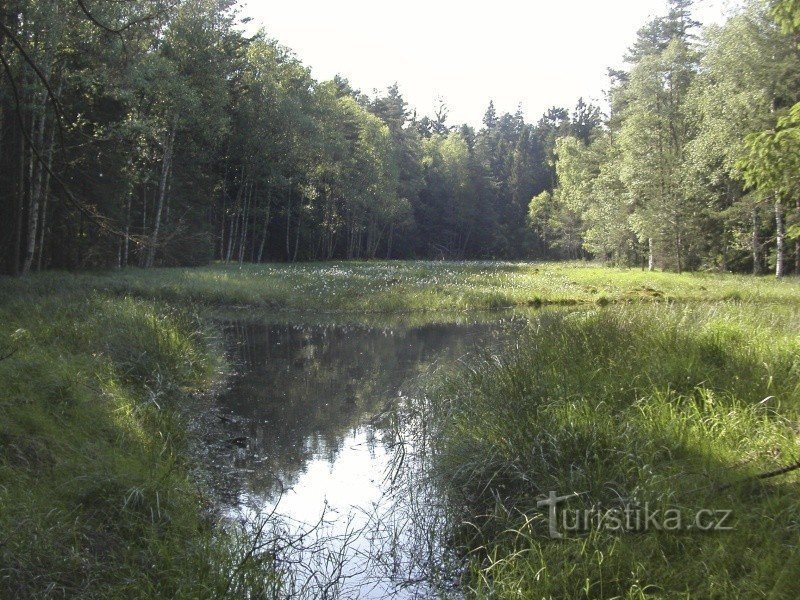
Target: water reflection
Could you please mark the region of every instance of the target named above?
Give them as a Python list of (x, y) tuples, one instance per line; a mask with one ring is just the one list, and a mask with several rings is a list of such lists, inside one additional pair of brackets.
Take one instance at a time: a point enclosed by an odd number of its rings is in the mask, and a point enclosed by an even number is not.
[[(375, 598), (394, 597), (420, 597), (432, 592), (420, 579), (417, 561), (430, 562), (430, 547), (419, 561), (407, 544), (419, 535), (400, 513), (397, 502), (398, 478), (393, 466), (416, 462), (415, 482), (401, 477), (407, 497), (411, 488), (422, 489), (418, 450), (399, 443), (408, 427), (421, 375), (437, 367), (450, 365), (471, 353), (497, 346), (509, 331), (508, 319), (489, 323), (445, 324), (387, 328), (325, 325), (293, 326), (258, 323), (231, 322), (227, 326), (232, 360), (239, 370), (219, 402), (228, 451), (220, 454), (222, 466), (231, 476), (226, 484), (232, 509), (239, 515), (275, 510), (291, 532), (313, 531), (319, 556), (303, 555), (301, 559), (310, 574), (293, 583), (313, 595)], [(312, 594), (308, 577), (317, 578), (325, 594)], [(331, 578), (337, 579), (336, 594), (325, 588)]]

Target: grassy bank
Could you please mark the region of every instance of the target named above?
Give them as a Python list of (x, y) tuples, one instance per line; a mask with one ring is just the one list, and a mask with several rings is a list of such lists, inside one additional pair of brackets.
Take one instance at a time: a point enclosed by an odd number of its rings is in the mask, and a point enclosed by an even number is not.
[[(798, 419), (800, 404), (800, 307), (751, 307), (722, 303), (714, 307), (610, 307), (598, 310), (542, 314), (512, 349), (451, 377), (435, 391), (442, 433), (437, 446), (440, 474), (460, 521), (467, 522), (453, 534), (472, 559), (466, 584), (475, 595), (505, 598), (797, 598), (800, 591), (796, 575), (800, 562), (800, 502), (797, 495), (798, 471), (760, 480), (752, 477), (798, 461)], [(678, 509), (686, 525), (700, 509), (731, 510), (732, 531), (657, 531), (652, 528), (589, 525), (560, 539), (550, 539), (547, 509), (536, 504), (550, 493), (585, 493), (558, 508), (557, 524), (563, 534), (564, 509), (622, 510), (625, 505), (663, 510)], [(567, 525), (576, 522), (568, 511)]]
[(241, 593), (249, 584), (246, 568), (235, 581), (228, 582), (244, 551), (237, 539), (213, 528), (204, 515), (202, 495), (187, 476), (186, 429), (174, 408), (187, 402), (187, 393), (207, 387), (219, 365), (201, 325), (184, 313), (150, 301), (105, 294), (79, 285), (60, 287), (57, 276), (44, 275), (30, 281), (0, 280), (0, 477), (0, 597), (217, 597)]
[(599, 304), (636, 302), (737, 300), (781, 303), (792, 302), (800, 295), (800, 281), (793, 277), (779, 283), (769, 276), (759, 277), (717, 274), (677, 274), (613, 268), (577, 263), (464, 263), (408, 261), (404, 262), (332, 263), (289, 265), (214, 265), (206, 268), (137, 270), (88, 274), (48, 273), (32, 277), (23, 284), (33, 293), (42, 293), (73, 289), (91, 289), (182, 304), (189, 302), (210, 306), (229, 307), (241, 306), (298, 312), (395, 313), (492, 309), (503, 307), (537, 307), (542, 305)]
[[(267, 567), (245, 558), (248, 542), (214, 528), (203, 515), (204, 497), (188, 476), (186, 428), (177, 411), (192, 392), (207, 389), (220, 364), (204, 325), (191, 312), (247, 307), (249, 314), (278, 313), (287, 319), (375, 323), (459, 321), (467, 312), (508, 306), (581, 305), (582, 310), (555, 309), (538, 315), (517, 348), (449, 381), (438, 393), (442, 434), (437, 454), (454, 502), (474, 525), (459, 531), (456, 538), (473, 556), (471, 585), (477, 593), (505, 597), (609, 597), (653, 593), (676, 597), (695, 587), (710, 596), (745, 595), (794, 583), (784, 566), (797, 566), (792, 535), (800, 526), (791, 487), (795, 474), (718, 490), (720, 485), (797, 459), (799, 282), (737, 276), (648, 273), (576, 264), (440, 263), (405, 262), (163, 269), (100, 273), (45, 273), (0, 283), (0, 596), (177, 597), (233, 597), (278, 586)], [(738, 529), (724, 535), (591, 533), (587, 539), (552, 542), (544, 537), (536, 499), (548, 491), (589, 491), (582, 501), (611, 505), (621, 496), (691, 509), (707, 505), (734, 509)]]

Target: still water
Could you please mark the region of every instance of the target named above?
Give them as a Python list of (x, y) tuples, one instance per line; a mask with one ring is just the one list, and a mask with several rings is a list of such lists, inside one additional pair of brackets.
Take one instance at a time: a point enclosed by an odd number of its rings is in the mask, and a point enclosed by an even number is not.
[(293, 540), (273, 549), (287, 585), (286, 595), (302, 597), (383, 598), (415, 598), (457, 596), (457, 558), (449, 556), (441, 539), (446, 513), (444, 503), (427, 474), (431, 459), (427, 411), (431, 409), (421, 390), (432, 374), (497, 348), (520, 322), (520, 318), (494, 316), (492, 320), (478, 319), (458, 324), (396, 325), (382, 327), (328, 324), (290, 325), (261, 322), (230, 322), (225, 325), (232, 362), (238, 371), (217, 401), (225, 448), (215, 455), (216, 467), (224, 477), (225, 501), (229, 516), (256, 527), (267, 521), (278, 539)]

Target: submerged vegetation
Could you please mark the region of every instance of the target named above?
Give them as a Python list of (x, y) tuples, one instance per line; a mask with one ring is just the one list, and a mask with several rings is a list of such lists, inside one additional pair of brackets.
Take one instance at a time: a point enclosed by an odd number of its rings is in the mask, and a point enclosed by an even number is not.
[[(757, 476), (798, 464), (797, 420), (800, 413), (800, 306), (796, 303), (765, 312), (747, 305), (726, 304), (691, 306), (611, 307), (587, 311), (547, 312), (532, 321), (528, 332), (504, 352), (446, 379), (433, 393), (440, 431), (437, 449), (439, 475), (460, 524), (453, 536), (471, 559), (466, 585), (478, 597), (525, 598), (763, 597), (794, 598), (800, 592), (795, 575), (800, 554), (797, 544), (800, 510), (796, 494), (798, 471), (761, 479)], [(659, 512), (662, 525), (666, 509), (680, 510), (684, 524), (695, 528), (675, 531), (625, 526), (614, 530), (609, 520), (570, 532), (563, 527), (576, 525), (575, 510), (619, 511), (646, 507)], [(701, 510), (730, 511), (722, 531), (701, 531), (691, 518)], [(560, 504), (555, 525), (566, 539), (550, 539), (548, 507), (539, 504), (552, 491), (561, 496), (581, 494)]]

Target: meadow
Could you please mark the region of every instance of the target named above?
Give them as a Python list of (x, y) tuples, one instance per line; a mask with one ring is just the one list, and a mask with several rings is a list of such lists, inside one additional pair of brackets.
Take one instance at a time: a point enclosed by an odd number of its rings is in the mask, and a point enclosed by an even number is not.
[(99, 293), (138, 297), (177, 304), (227, 308), (242, 307), (275, 311), (315, 313), (327, 312), (388, 314), (451, 311), (486, 310), (509, 307), (533, 307), (559, 305), (628, 303), (642, 301), (663, 302), (752, 301), (762, 303), (791, 303), (799, 297), (800, 285), (794, 278), (776, 282), (773, 277), (707, 273), (671, 273), (606, 267), (582, 262), (559, 263), (385, 261), (256, 265), (252, 264), (235, 265), (219, 263), (199, 268), (128, 269), (121, 271), (35, 274), (28, 278), (0, 286), (0, 302), (10, 294), (52, 294), (64, 291), (93, 289)]
[[(800, 281), (730, 275), (654, 273), (582, 264), (380, 262), (291, 265), (214, 265), (202, 268), (35, 274), (25, 279), (0, 279), (0, 596), (168, 597), (237, 597), (279, 587), (268, 564), (255, 559), (245, 540), (215, 526), (208, 495), (193, 477), (185, 412), (209, 406), (205, 394), (227, 371), (212, 319), (220, 311), (270, 312), (303, 321), (327, 314), (355, 322), (398, 319), (459, 321), (466, 313), (509, 307), (554, 307), (535, 316), (515, 344), (499, 355), (476, 361), (434, 384), (430, 392), (439, 431), (435, 457), (458, 523), (451, 537), (471, 560), (463, 585), (477, 597), (688, 597), (787, 597), (796, 597), (798, 509), (796, 472), (760, 480), (750, 477), (798, 461), (797, 435), (800, 394)], [(622, 498), (691, 510), (707, 507), (733, 509), (736, 529), (725, 533), (593, 531), (570, 540), (548, 540), (537, 501), (549, 491), (587, 493), (581, 502), (612, 506)]]

